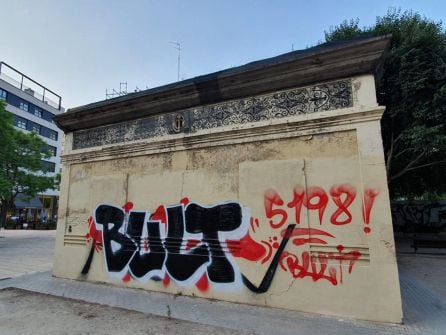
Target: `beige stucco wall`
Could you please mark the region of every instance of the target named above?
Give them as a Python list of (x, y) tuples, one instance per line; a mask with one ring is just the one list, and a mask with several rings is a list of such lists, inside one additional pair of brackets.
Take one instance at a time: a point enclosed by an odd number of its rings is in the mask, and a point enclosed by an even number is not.
[[(283, 119), (203, 131), (191, 135), (177, 134), (160, 138), (79, 150), (71, 150), (72, 133), (67, 133), (64, 157), (54, 269), (54, 276), (99, 282), (108, 282), (123, 286), (304, 311), (391, 322), (401, 322), (402, 317), (400, 293), (379, 123), (383, 109), (376, 104), (373, 76), (353, 77), (354, 105), (349, 108), (295, 116)], [(213, 206), (233, 201), (243, 206), (243, 223), (228, 239), (239, 241), (248, 233), (259, 251), (255, 254), (231, 251), (222, 232), (219, 236), (226, 257), (233, 267), (236, 278), (234, 282), (222, 284), (210, 281), (208, 287), (195, 283), (207, 273), (203, 266), (187, 281), (156, 281), (145, 278), (141, 280), (128, 275), (128, 267), (118, 274), (107, 271), (104, 251), (95, 251), (90, 269), (86, 275), (80, 275), (92, 246), (85, 237), (89, 230), (88, 220), (100, 203), (120, 207), (130, 201), (134, 210), (152, 213), (161, 205), (168, 206), (178, 205), (184, 197), (203, 206)], [(285, 248), (269, 288), (265, 293), (254, 293), (242, 282), (242, 275), (258, 287), (273, 259), (288, 224), (295, 224), (300, 221)], [(165, 266), (158, 272), (163, 280), (169, 273)], [(301, 205), (293, 193), (305, 192)], [(253, 245), (240, 243), (237, 248), (249, 248)], [(200, 236), (186, 235), (184, 239), (200, 239)], [(270, 200), (274, 202), (272, 212), (268, 211)], [(300, 208), (300, 215), (296, 216), (296, 208)], [(363, 218), (370, 216), (369, 223)]]

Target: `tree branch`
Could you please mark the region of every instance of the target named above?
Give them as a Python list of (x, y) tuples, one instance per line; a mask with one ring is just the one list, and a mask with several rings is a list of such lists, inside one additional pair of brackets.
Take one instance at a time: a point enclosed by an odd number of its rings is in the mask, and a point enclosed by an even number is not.
[[(400, 133), (397, 137), (397, 138), (393, 140), (394, 144), (396, 144), (401, 138), (403, 134), (404, 133)], [(393, 135), (392, 133), (392, 137), (393, 139)]]
[(400, 155), (398, 154), (394, 157), (393, 156), (394, 151), (397, 143), (402, 137), (403, 134), (401, 132), (395, 139), (394, 137), (394, 133), (392, 132), (391, 136), (391, 140), (390, 147), (387, 153), (387, 156), (386, 169), (388, 177), (390, 174), (391, 165), (393, 157), (394, 158), (396, 158)]
[(396, 179), (400, 177), (410, 170), (413, 166), (415, 164), (423, 157), (426, 152), (426, 150), (423, 150), (422, 152), (403, 169), (398, 173), (390, 177), (389, 178), (389, 182), (391, 182)]
[(394, 136), (393, 131), (391, 135), (391, 140), (390, 147), (388, 151), (387, 156), (386, 168), (387, 176), (389, 176), (390, 172), (391, 162), (393, 154), (393, 150), (394, 142), (393, 138)]
[(414, 167), (411, 168), (406, 171), (409, 171), (417, 169), (426, 167), (435, 165), (437, 164), (446, 163), (446, 160), (441, 160), (443, 161), (438, 161), (425, 164)]
[(403, 150), (402, 150), (395, 155), (395, 159), (397, 158), (406, 152), (413, 149), (414, 148), (407, 148)]

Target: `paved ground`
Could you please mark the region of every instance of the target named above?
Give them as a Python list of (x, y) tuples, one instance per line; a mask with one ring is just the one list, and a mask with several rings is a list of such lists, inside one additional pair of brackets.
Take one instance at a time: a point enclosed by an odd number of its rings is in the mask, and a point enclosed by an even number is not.
[[(51, 249), (54, 237), (48, 232), (16, 232), (9, 236), (4, 235), (0, 232), (0, 248), (0, 254), (4, 251), (14, 258), (14, 252), (7, 250), (6, 245), (16, 248), (21, 265), (15, 268), (15, 272), (9, 269), (10, 277), (26, 272), (26, 265), (29, 261), (31, 273), (13, 278), (0, 281), (0, 288), (12, 287), (28, 291), (0, 290), (0, 314), (7, 318), (0, 319), (0, 334), (52, 334), (44, 330), (51, 330), (53, 334), (75, 334), (100, 333), (96, 329), (110, 329), (105, 333), (116, 334), (130, 331), (136, 334), (182, 334), (206, 332), (212, 334), (241, 334), (245, 332), (252, 334), (313, 334), (446, 334), (446, 301), (443, 291), (446, 285), (442, 277), (445, 273), (445, 255), (425, 255), (399, 254), (400, 278), (405, 318), (405, 325), (393, 325), (351, 320), (283, 310), (242, 305), (181, 296), (177, 297), (172, 295), (52, 278), (50, 272), (36, 272), (36, 264), (21, 255), (23, 249), (31, 249), (36, 246), (36, 252), (29, 250), (25, 251), (30, 257), (34, 255), (46, 266), (51, 262), (51, 253), (46, 249)], [(144, 320), (151, 320), (154, 324), (153, 332), (144, 329), (147, 325)], [(63, 324), (49, 325), (49, 320), (59, 319), (59, 313)], [(27, 247), (17, 247), (18, 241), (27, 242)], [(0, 272), (8, 270), (0, 262)], [(111, 315), (118, 315), (118, 323), (112, 319)], [(97, 304), (106, 305), (111, 307), (98, 307)], [(35, 293), (51, 294), (50, 297)], [(56, 306), (53, 310), (45, 305)], [(16, 313), (11, 313), (17, 306)], [(24, 319), (20, 313), (27, 315)], [(42, 237), (42, 241), (34, 240)], [(49, 319), (48, 314), (54, 317)], [(104, 315), (98, 316), (102, 311)]]
[(410, 236), (398, 237), (397, 248), (397, 254), (400, 271), (406, 272), (420, 280), (437, 294), (441, 296), (443, 300), (446, 300), (446, 254), (444, 249), (421, 249), (415, 254), (411, 245), (414, 238)]
[(6, 289), (0, 291), (0, 331), (2, 335), (41, 335), (82, 334), (119, 335), (123, 334), (142, 335), (159, 334), (204, 335), (212, 334), (235, 335), (248, 334), (233, 330), (155, 316), (133, 311), (93, 304), (16, 289)]
[(52, 268), (54, 244), (55, 240), (55, 230), (8, 230), (0, 229), (0, 280), (19, 276), (24, 274), (43, 271), (47, 271)]

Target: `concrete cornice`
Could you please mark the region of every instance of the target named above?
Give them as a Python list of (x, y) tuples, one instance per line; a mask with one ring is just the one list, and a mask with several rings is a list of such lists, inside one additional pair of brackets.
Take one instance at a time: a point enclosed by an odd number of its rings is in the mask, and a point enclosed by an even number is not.
[(91, 128), (178, 110), (205, 104), (215, 103), (305, 85), (364, 74), (373, 74), (377, 73), (383, 55), (390, 44), (390, 36), (365, 38), (342, 42), (324, 44), (313, 48), (292, 52), (264, 60), (251, 63), (241, 66), (144, 91), (71, 109), (66, 113), (55, 117), (56, 124), (66, 132)]
[(121, 158), (126, 158), (144, 155), (158, 154), (164, 152), (170, 152), (219, 146), (270, 140), (281, 138), (299, 137), (339, 131), (355, 129), (358, 123), (374, 121), (379, 121), (384, 111), (384, 107), (378, 107), (360, 110), (351, 108), (327, 112), (323, 118), (316, 115), (294, 117), (287, 120), (277, 120), (266, 122), (262, 124), (245, 124), (241, 126), (230, 128), (223, 128), (216, 130), (204, 130), (194, 134), (187, 134), (169, 135), (167, 139), (163, 137), (120, 144), (70, 151), (62, 156), (62, 164), (68, 164), (83, 163)]

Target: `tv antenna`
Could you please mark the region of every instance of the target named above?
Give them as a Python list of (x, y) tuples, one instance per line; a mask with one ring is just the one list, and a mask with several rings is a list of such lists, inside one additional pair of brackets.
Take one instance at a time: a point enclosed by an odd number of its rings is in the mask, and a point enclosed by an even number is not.
[(177, 81), (181, 80), (180, 79), (180, 67), (181, 49), (181, 44), (177, 42), (169, 42), (174, 45), (174, 47), (178, 52), (178, 56), (177, 77)]
[(120, 82), (120, 86), (119, 91), (117, 91), (113, 88), (111, 92), (108, 91), (108, 89), (106, 89), (106, 99), (114, 98), (115, 97), (122, 96), (128, 94), (127, 89), (127, 82)]

